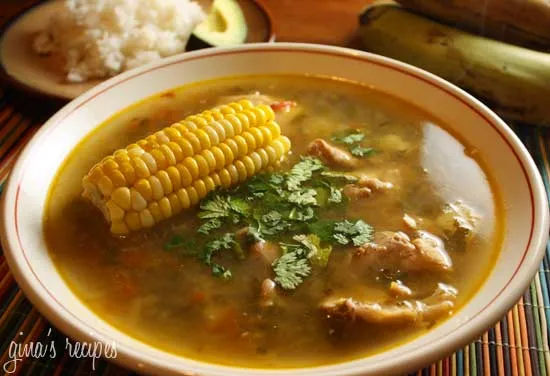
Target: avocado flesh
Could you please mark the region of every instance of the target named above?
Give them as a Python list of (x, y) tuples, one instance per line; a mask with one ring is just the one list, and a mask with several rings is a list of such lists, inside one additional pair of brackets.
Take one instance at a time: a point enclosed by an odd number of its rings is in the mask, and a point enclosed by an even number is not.
[(210, 46), (229, 46), (244, 43), (246, 39), (248, 30), (244, 15), (239, 5), (236, 0), (214, 0), (209, 13), (205, 21), (198, 25), (192, 35)]

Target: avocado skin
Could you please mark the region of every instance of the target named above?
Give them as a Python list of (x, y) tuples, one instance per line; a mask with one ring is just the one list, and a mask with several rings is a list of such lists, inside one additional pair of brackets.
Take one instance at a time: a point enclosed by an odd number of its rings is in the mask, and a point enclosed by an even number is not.
[(196, 36), (195, 34), (191, 34), (190, 39), (189, 37), (186, 49), (186, 50), (190, 51), (197, 50), (214, 47), (216, 46), (214, 46)]

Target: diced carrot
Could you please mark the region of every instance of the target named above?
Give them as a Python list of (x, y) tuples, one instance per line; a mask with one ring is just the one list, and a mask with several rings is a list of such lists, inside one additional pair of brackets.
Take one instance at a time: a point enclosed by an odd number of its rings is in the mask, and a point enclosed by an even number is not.
[(274, 102), (274, 103), (270, 105), (274, 112), (286, 112), (291, 111), (289, 110), (297, 105), (297, 103), (293, 101), (281, 101), (277, 102)]

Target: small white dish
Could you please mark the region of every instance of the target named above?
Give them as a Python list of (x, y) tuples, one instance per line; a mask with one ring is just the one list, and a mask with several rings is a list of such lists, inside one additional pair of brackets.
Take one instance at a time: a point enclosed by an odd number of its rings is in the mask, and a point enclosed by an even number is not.
[[(359, 51), (327, 46), (282, 43), (246, 45), (234, 48), (202, 50), (178, 56), (122, 74), (97, 86), (67, 105), (46, 123), (21, 154), (3, 194), (2, 219), (2, 242), (8, 262), (17, 281), (32, 302), (51, 322), (68, 335), (82, 341), (116, 342), (118, 355), (115, 361), (144, 373), (229, 376), (281, 374), (299, 376), (394, 374), (414, 370), (438, 359), (468, 343), (501, 318), (517, 301), (535, 274), (544, 254), (549, 225), (548, 204), (543, 184), (535, 164), (522, 144), (504, 122), (480, 102), (456, 87), (426, 72), (396, 61)], [(49, 187), (61, 163), (80, 140), (114, 113), (156, 93), (193, 82), (234, 75), (271, 73), (304, 73), (338, 77), (367, 84), (424, 109), (450, 126), (451, 130), (479, 150), (500, 189), (505, 202), (506, 232), (501, 253), (491, 274), (472, 299), (452, 317), (423, 336), (385, 352), (363, 359), (322, 367), (281, 370), (248, 369), (215, 365), (176, 356), (149, 346), (117, 330), (88, 309), (72, 292), (58, 273), (46, 249), (42, 235), (42, 217)]]

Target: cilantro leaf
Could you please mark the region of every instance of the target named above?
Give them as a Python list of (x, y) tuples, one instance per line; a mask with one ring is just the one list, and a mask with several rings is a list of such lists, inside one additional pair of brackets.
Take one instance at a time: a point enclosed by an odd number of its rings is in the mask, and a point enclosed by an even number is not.
[(277, 283), (284, 289), (288, 290), (295, 289), (298, 285), (302, 283), (304, 278), (310, 275), (311, 269), (306, 258), (299, 258), (295, 252), (287, 252), (275, 261), (272, 265), (276, 276), (273, 280)]
[(206, 265), (212, 265), (212, 258), (214, 254), (220, 251), (224, 250), (228, 250), (232, 249), (232, 246), (235, 241), (233, 233), (226, 233), (219, 238), (218, 238), (207, 243), (201, 258)]
[[(354, 222), (347, 220), (343, 221), (334, 223), (334, 232), (333, 236), (340, 244), (347, 244), (350, 242), (355, 246), (359, 246), (372, 241), (374, 232), (373, 227), (361, 220), (358, 220)], [(344, 243), (344, 238), (347, 241)], [(337, 236), (335, 235), (340, 234)]]
[(321, 240), (317, 235), (313, 234), (307, 235), (297, 235), (292, 238), (297, 241), (307, 248), (309, 252), (307, 257), (313, 265), (325, 267), (327, 266), (332, 249), (330, 245), (324, 248), (320, 244)]
[(341, 203), (343, 199), (342, 190), (343, 189), (336, 188), (332, 186), (330, 186), (330, 194), (328, 200), (329, 203)]
[[(320, 220), (315, 222), (308, 224), (308, 228), (310, 232), (317, 235), (322, 241), (327, 242), (334, 242), (334, 227), (336, 222), (332, 220)], [(346, 242), (342, 244), (347, 244)]]
[(198, 228), (197, 232), (203, 234), (207, 235), (208, 234), (213, 230), (220, 228), (222, 225), (222, 221), (218, 218), (212, 218), (205, 222)]
[(284, 221), (282, 214), (277, 211), (273, 210), (263, 215), (260, 220), (263, 225), (258, 231), (263, 234), (269, 235), (273, 235), (289, 228), (292, 225), (289, 223)]
[(230, 211), (231, 207), (229, 203), (229, 197), (215, 194), (211, 198), (206, 200), (201, 203), (200, 207), (201, 211), (198, 216), (199, 218), (204, 219), (217, 218), (221, 218), (229, 216)]
[(365, 135), (359, 130), (354, 130), (353, 133), (341, 136), (337, 136), (331, 137), (332, 141), (344, 144), (349, 145), (355, 144), (360, 142), (364, 139)]
[(250, 210), (250, 206), (245, 200), (238, 198), (230, 198), (228, 201), (231, 210), (235, 213), (239, 214), (243, 216), (248, 216)]
[(350, 149), (351, 154), (358, 157), (366, 157), (371, 155), (374, 153), (374, 149), (369, 147), (364, 147), (357, 145)]
[(217, 264), (213, 264), (211, 269), (212, 271), (212, 275), (217, 276), (215, 277), (220, 277), (223, 279), (228, 280), (232, 278), (232, 274), (230, 270), (227, 269), (221, 265)]
[(317, 192), (315, 189), (308, 188), (306, 189), (298, 190), (291, 193), (288, 197), (288, 201), (295, 204), (305, 206), (310, 205), (317, 206), (317, 198), (316, 200)]
[(302, 222), (307, 221), (313, 219), (316, 215), (314, 210), (310, 207), (301, 208), (297, 207), (293, 207), (288, 216), (289, 219)]
[(301, 161), (295, 164), (287, 175), (286, 178), (286, 186), (288, 190), (293, 191), (300, 189), (302, 183), (310, 179), (315, 171), (323, 170), (325, 168), (323, 164), (319, 159), (311, 157), (303, 157)]

